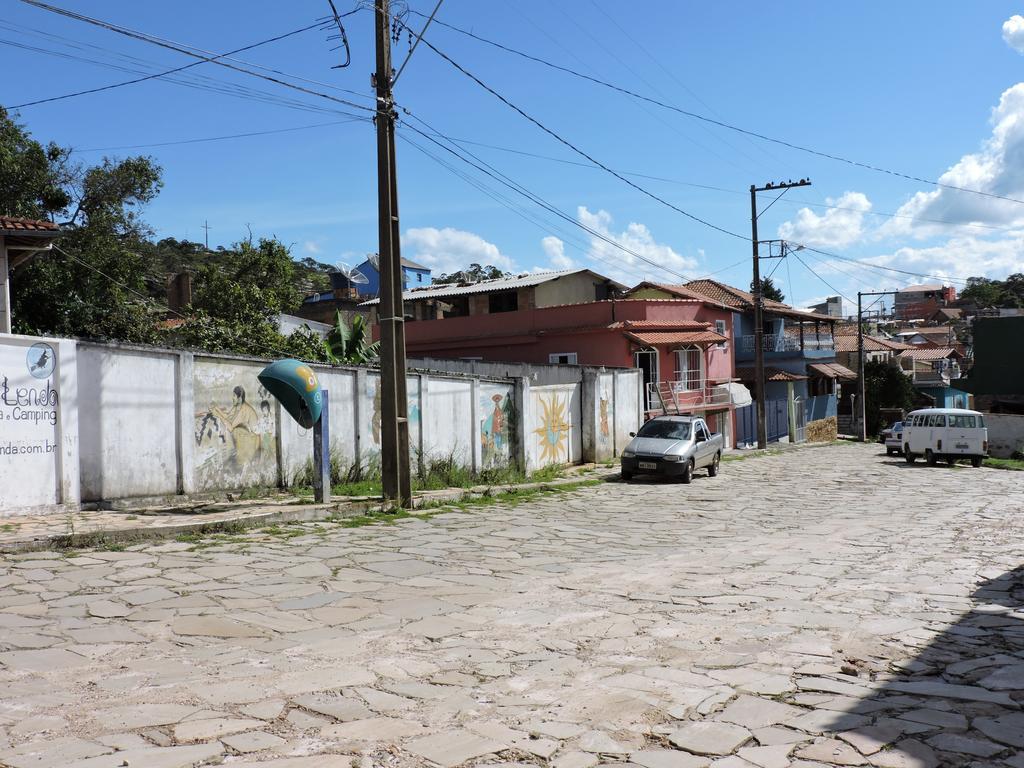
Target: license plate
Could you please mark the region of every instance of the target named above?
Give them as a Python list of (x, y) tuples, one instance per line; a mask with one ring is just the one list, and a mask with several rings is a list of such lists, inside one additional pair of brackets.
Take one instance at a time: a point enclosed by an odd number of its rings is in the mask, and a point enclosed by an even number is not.
[(965, 443), (956, 443), (955, 446), (957, 449), (961, 449), (965, 450), (969, 448), (969, 444)]
[(655, 462), (648, 462), (640, 461), (637, 466), (641, 469), (651, 470), (655, 470), (658, 468), (658, 464)]

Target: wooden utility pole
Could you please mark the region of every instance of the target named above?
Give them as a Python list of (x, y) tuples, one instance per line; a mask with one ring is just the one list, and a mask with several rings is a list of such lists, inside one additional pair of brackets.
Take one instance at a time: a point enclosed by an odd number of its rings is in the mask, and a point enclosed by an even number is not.
[(757, 222), (759, 217), (756, 194), (760, 191), (780, 190), (779, 198), (790, 188), (811, 185), (810, 179), (800, 179), (799, 181), (774, 184), (770, 182), (763, 187), (750, 186), (753, 270), (752, 292), (754, 303), (755, 386), (758, 449), (767, 448), (766, 406), (765, 395), (766, 387), (764, 366), (763, 323), (763, 294), (760, 276), (760, 260)]
[(210, 228), (207, 220), (204, 220), (204, 225), (201, 227), (205, 230), (204, 243), (206, 251), (209, 251), (208, 238), (208, 232)]
[(865, 395), (866, 389), (864, 355), (864, 339), (862, 317), (862, 296), (873, 296), (896, 295), (896, 291), (881, 291), (879, 292), (858, 292), (857, 305), (858, 369), (859, 424), (858, 433), (860, 442), (866, 442), (867, 435), (866, 426), (866, 408)]
[(395, 114), (392, 93), (392, 71), (390, 28), (390, 0), (375, 0), (376, 73), (374, 77), (377, 99), (376, 125), (378, 180), (378, 215), (380, 294), (379, 320), (381, 331), (381, 466), (384, 497), (401, 506), (409, 506), (411, 502), (406, 381), (406, 365), (399, 220), (394, 136)]
[(765, 394), (766, 386), (764, 365), (762, 288), (759, 266), (760, 262), (757, 220), (758, 220), (756, 195), (757, 189), (754, 184), (750, 186), (752, 239), (753, 275), (752, 291), (754, 302), (755, 385), (756, 412), (757, 422), (757, 440), (759, 449), (765, 449), (767, 445), (766, 412)]

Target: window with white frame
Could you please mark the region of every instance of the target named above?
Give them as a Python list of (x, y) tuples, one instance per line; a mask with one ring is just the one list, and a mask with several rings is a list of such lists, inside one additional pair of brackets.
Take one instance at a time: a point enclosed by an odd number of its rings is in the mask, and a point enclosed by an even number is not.
[[(723, 336), (727, 336), (727, 325), (725, 320), (717, 319), (715, 322), (715, 332)], [(718, 349), (726, 349), (726, 342), (720, 342), (716, 345)]]
[(553, 353), (549, 354), (549, 364), (558, 364), (577, 365), (577, 353), (573, 352), (567, 353)]
[(702, 350), (696, 346), (688, 346), (675, 351), (676, 363), (676, 381), (681, 383), (684, 390), (698, 390), (703, 387), (704, 373), (704, 362)]

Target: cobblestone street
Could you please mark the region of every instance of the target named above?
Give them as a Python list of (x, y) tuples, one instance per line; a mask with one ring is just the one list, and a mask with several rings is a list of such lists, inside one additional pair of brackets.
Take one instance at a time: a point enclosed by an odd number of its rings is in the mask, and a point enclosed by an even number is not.
[(496, 504), (364, 527), (310, 522), (200, 540), (131, 546), (122, 551), (39, 552), (0, 557), (0, 764), (17, 768), (61, 766), (167, 768), (212, 764), (293, 767), (521, 764), (584, 768), (601, 763), (629, 763), (650, 768), (847, 765), (901, 766), (1024, 766), (1024, 575), (1024, 472), (908, 465), (873, 446), (838, 445), (724, 463), (719, 478), (696, 477), (693, 484), (606, 483), (517, 505)]

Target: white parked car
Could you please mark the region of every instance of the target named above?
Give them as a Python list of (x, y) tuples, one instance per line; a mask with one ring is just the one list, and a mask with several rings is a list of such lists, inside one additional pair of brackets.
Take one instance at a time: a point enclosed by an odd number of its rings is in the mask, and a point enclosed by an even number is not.
[(988, 435), (983, 414), (976, 411), (961, 409), (931, 408), (911, 412), (903, 421), (902, 446), (905, 460), (912, 464), (918, 457), (923, 457), (929, 465), (933, 466), (941, 459), (953, 464), (959, 459), (970, 459), (973, 466), (980, 467), (988, 451)]

